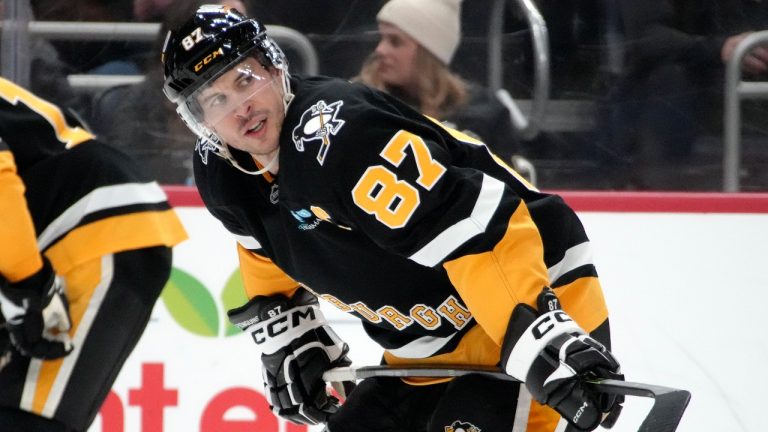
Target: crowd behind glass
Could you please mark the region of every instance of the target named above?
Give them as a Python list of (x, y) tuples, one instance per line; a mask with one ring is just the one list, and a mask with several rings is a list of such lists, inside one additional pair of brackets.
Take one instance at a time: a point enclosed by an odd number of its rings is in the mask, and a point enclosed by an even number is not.
[[(538, 188), (550, 189), (723, 191), (725, 66), (744, 37), (767, 27), (768, 3), (751, 0), (573, 0), (537, 0), (533, 3), (545, 20), (549, 44), (549, 99), (540, 132), (534, 137), (515, 136), (515, 154), (501, 154), (502, 158), (522, 157), (533, 165)], [(160, 47), (164, 30), (184, 8), (168, 0), (0, 0), (5, 12), (2, 36), (3, 55), (14, 49), (9, 30), (19, 16), (17, 8), (9, 18), (10, 1), (14, 8), (29, 4), (32, 21), (163, 23), (157, 36), (128, 41), (118, 36), (103, 36), (102, 40), (29, 35), (29, 78), (31, 90), (55, 102), (72, 107), (98, 134), (138, 159), (164, 184), (190, 184), (190, 152), (195, 140), (161, 93)], [(266, 23), (297, 30), (311, 42), (318, 58), (317, 73), (354, 80), (379, 41), (376, 14), (384, 1), (251, 0), (242, 2), (246, 12)], [(500, 50), (502, 87), (523, 104), (531, 99), (536, 77), (531, 32), (519, 2), (511, 0), (504, 4)], [(461, 15), (461, 39), (449, 67), (466, 81), (487, 89), (491, 98), (497, 97), (488, 89), (490, 72), (489, 24), (500, 0), (464, 0)], [(739, 178), (741, 191), (765, 191), (768, 187), (768, 153), (765, 103), (757, 98), (741, 102)], [(758, 47), (743, 57), (741, 79), (758, 82), (767, 79), (768, 51)], [(288, 48), (293, 73), (307, 72), (306, 60)]]

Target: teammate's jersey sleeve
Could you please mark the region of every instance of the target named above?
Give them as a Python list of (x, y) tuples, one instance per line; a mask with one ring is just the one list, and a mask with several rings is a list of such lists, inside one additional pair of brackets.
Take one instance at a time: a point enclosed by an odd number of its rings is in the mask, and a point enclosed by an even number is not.
[[(22, 232), (27, 241), (24, 251), (29, 249), (29, 241), (50, 260), (57, 272), (62, 273), (102, 255), (156, 246), (172, 247), (188, 237), (183, 226), (171, 207), (162, 188), (125, 154), (98, 141), (72, 113), (66, 111), (7, 80), (0, 78), (0, 137), (3, 141), (3, 186), (27, 202), (22, 204), (3, 199), (3, 217), (13, 217), (2, 228)], [(17, 242), (3, 240), (3, 253), (9, 253), (22, 260), (22, 252), (15, 249)], [(31, 264), (16, 265), (14, 272), (27, 273)], [(31, 238), (28, 231), (30, 219), (33, 226)], [(26, 217), (19, 216), (24, 208), (28, 211)]]
[[(535, 298), (544, 286), (550, 285), (542, 234), (521, 194), (532, 192), (511, 170), (501, 167), (483, 144), (422, 118), (404, 118), (394, 111), (405, 109), (385, 100), (371, 109), (361, 102), (357, 107), (361, 112), (345, 124), (346, 129), (337, 136), (338, 148), (328, 150), (329, 172), (343, 180), (335, 188), (343, 217), (355, 229), (361, 230), (382, 247), (427, 267), (442, 266), (477, 321), (497, 344), (501, 345), (513, 307), (519, 303), (535, 304)], [(563, 201), (549, 200), (565, 209)], [(554, 223), (571, 224), (570, 220), (554, 221)]]
[(24, 195), (24, 184), (17, 174), (13, 156), (6, 145), (0, 139), (0, 244), (4, 245), (0, 250), (0, 275), (11, 282), (17, 282), (37, 272), (42, 266), (42, 260), (36, 244), (36, 237), (33, 224)]

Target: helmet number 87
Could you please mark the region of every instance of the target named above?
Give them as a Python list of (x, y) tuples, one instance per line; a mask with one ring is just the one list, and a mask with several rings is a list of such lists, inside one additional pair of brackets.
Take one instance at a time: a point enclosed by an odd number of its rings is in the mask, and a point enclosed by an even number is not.
[[(383, 165), (369, 166), (352, 190), (353, 200), (357, 206), (367, 213), (375, 216), (377, 220), (392, 229), (400, 228), (406, 225), (408, 221), (420, 204), (419, 190), (406, 181), (398, 179), (395, 173)], [(425, 189), (430, 191), (447, 170), (443, 165), (433, 159), (428, 147), (422, 138), (404, 130), (400, 130), (392, 138), (379, 155), (397, 168), (407, 156), (405, 151), (407, 147), (411, 147), (419, 173), (416, 183)]]
[(200, 42), (203, 39), (202, 28), (198, 27), (188, 35), (181, 40), (183, 48), (188, 51), (194, 47), (196, 43)]

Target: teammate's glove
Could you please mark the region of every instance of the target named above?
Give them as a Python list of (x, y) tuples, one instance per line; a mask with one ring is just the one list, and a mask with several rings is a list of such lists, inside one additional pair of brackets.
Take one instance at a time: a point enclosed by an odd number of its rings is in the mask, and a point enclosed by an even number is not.
[(0, 313), (0, 358), (4, 355), (6, 351), (10, 349), (10, 339), (3, 313)]
[(317, 424), (326, 421), (329, 415), (337, 411), (339, 404), (338, 399), (327, 394), (322, 374), (330, 368), (350, 365), (351, 361), (346, 355), (349, 348), (326, 323), (315, 296), (302, 288), (291, 298), (280, 295), (266, 297), (258, 296), (250, 300), (246, 305), (228, 312), (230, 321), (244, 331), (249, 333), (261, 351), (261, 357), (266, 396), (275, 414), (299, 424)]
[(11, 357), (11, 349), (10, 338), (7, 330), (5, 321), (4, 316), (0, 312), (0, 373), (10, 361)]
[(520, 304), (513, 311), (502, 351), (502, 365), (508, 374), (525, 382), (526, 386), (536, 400), (553, 408), (577, 430), (592, 431), (602, 424), (604, 428), (613, 426), (622, 408), (623, 397), (593, 392), (585, 385), (585, 381), (599, 378), (624, 379), (620, 372), (619, 364), (612, 354), (600, 343), (589, 336), (561, 309), (557, 298), (550, 288), (545, 288), (538, 298), (537, 305), (541, 315), (528, 305)]
[(25, 279), (15, 283), (0, 282), (0, 307), (5, 318), (12, 345), (23, 355), (43, 359), (53, 359), (65, 356), (72, 350), (72, 344), (67, 332), (71, 327), (68, 302), (60, 278), (56, 276), (49, 261), (43, 257), (43, 266), (40, 271)]

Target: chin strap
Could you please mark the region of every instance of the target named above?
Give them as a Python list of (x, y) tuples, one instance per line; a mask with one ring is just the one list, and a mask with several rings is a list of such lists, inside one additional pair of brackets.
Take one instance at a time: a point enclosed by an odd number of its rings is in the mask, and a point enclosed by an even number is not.
[(242, 172), (251, 175), (261, 175), (267, 172), (276, 165), (279, 158), (279, 147), (278, 147), (274, 157), (262, 168), (254, 171), (251, 171), (241, 166), (231, 154), (226, 144), (223, 144), (217, 155), (223, 158), (231, 165)]
[(285, 112), (287, 116), (289, 106), (293, 99), (294, 95), (291, 90), (290, 85), (290, 75), (287, 70), (283, 69), (282, 74), (281, 82), (283, 94), (283, 100)]
[(260, 175), (265, 173), (269, 171), (275, 165), (279, 158), (279, 146), (276, 152), (274, 158), (261, 169), (256, 171), (248, 171), (244, 169), (235, 163), (236, 168), (237, 168), (244, 172), (248, 174), (255, 175)]

